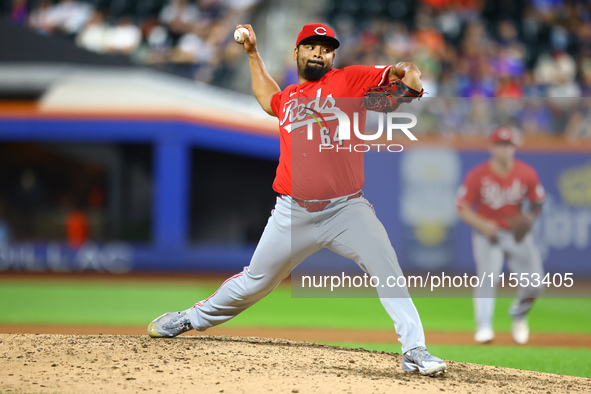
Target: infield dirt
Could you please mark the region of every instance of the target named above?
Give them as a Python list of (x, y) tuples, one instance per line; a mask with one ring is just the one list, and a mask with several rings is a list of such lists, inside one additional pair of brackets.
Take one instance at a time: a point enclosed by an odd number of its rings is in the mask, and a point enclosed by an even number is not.
[(89, 392), (125, 393), (146, 391), (168, 393), (188, 392), (201, 393), (377, 393), (404, 392), (507, 393), (577, 393), (590, 392), (591, 379), (448, 361), (449, 373), (433, 378), (405, 373), (400, 368), (401, 358), (400, 354), (337, 347), (279, 339), (205, 336), (183, 336), (173, 339), (152, 339), (146, 336), (34, 334), (0, 334), (0, 392), (68, 393)]

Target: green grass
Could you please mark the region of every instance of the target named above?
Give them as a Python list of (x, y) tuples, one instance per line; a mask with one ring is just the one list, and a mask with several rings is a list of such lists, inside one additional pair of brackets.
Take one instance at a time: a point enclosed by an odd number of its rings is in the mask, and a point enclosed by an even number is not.
[(176, 286), (168, 285), (164, 286), (131, 282), (107, 284), (82, 282), (44, 283), (34, 282), (6, 283), (0, 285), (0, 323), (50, 324), (142, 325), (157, 315), (169, 310), (186, 309), (202, 297), (206, 297), (213, 287), (205, 288), (183, 285)]
[[(531, 347), (482, 346), (470, 345), (462, 346), (440, 345), (429, 345), (429, 352), (445, 360), (451, 360), (479, 364), (567, 375), (583, 377), (591, 377), (591, 349), (575, 349)], [(400, 353), (400, 346), (394, 345), (347, 343), (326, 343), (331, 345)]]
[[(162, 284), (135, 282), (124, 283), (52, 282), (29, 281), (13, 282), (0, 282), (0, 323), (17, 324), (89, 324), (112, 325), (144, 325), (156, 316), (166, 311), (182, 310), (205, 298), (216, 289), (218, 285)], [(306, 298), (291, 298), (290, 286), (280, 286), (263, 300), (226, 324), (238, 327), (295, 327), (388, 330), (393, 328), (391, 321), (376, 298), (350, 299)], [(529, 318), (532, 330), (539, 332), (591, 333), (591, 299), (558, 299), (542, 298), (535, 306)], [(469, 332), (473, 330), (472, 300), (467, 298), (418, 298), (413, 300), (420, 312), (425, 330)], [(495, 320), (495, 329), (501, 332), (510, 330), (510, 320), (507, 313), (512, 299), (498, 299)]]

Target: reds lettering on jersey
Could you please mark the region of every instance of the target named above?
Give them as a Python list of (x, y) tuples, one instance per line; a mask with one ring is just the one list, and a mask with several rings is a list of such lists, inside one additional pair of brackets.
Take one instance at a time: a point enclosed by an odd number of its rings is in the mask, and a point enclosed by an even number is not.
[(501, 177), (492, 170), (489, 162), (482, 163), (467, 174), (462, 185), (458, 191), (457, 202), (458, 207), (469, 207), (476, 206), (476, 212), (487, 219), (495, 221), (498, 226), (505, 229), (509, 228), (506, 218), (520, 213), (522, 204), (526, 198), (533, 204), (538, 204), (543, 202), (545, 194), (537, 173), (534, 168), (522, 161), (515, 159), (513, 168), (507, 176)]
[[(347, 140), (339, 140), (338, 125), (335, 113), (344, 112), (352, 117), (353, 112), (359, 112), (358, 124), (361, 132), (365, 123), (365, 111), (361, 104), (361, 99), (350, 99), (362, 97), (366, 88), (387, 83), (390, 66), (352, 66), (341, 69), (333, 69), (319, 80), (290, 86), (274, 95), (271, 100), (271, 108), (279, 120), (280, 140), (280, 157), (273, 188), (276, 192), (307, 200), (324, 200), (353, 194), (362, 189), (364, 183), (363, 154), (351, 148), (362, 141), (353, 135)], [(332, 144), (334, 149), (319, 150), (320, 144)]]

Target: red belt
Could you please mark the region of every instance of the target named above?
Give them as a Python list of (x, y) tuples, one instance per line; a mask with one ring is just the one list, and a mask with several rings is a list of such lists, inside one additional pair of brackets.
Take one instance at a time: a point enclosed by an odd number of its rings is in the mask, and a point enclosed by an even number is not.
[[(310, 212), (314, 212), (322, 210), (326, 208), (330, 203), (335, 200), (303, 200), (297, 199), (292, 197), (293, 200), (301, 207), (305, 209)], [(355, 194), (348, 197), (346, 201), (357, 198), (361, 197), (362, 193), (361, 191)]]

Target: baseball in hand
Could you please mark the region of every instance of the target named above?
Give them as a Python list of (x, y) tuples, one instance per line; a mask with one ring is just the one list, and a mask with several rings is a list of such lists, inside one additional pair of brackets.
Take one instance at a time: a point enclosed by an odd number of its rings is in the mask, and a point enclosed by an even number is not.
[(245, 28), (241, 27), (237, 29), (236, 29), (234, 33), (234, 38), (236, 42), (240, 44), (244, 42), (244, 35), (247, 36), (249, 36), (249, 31)]

